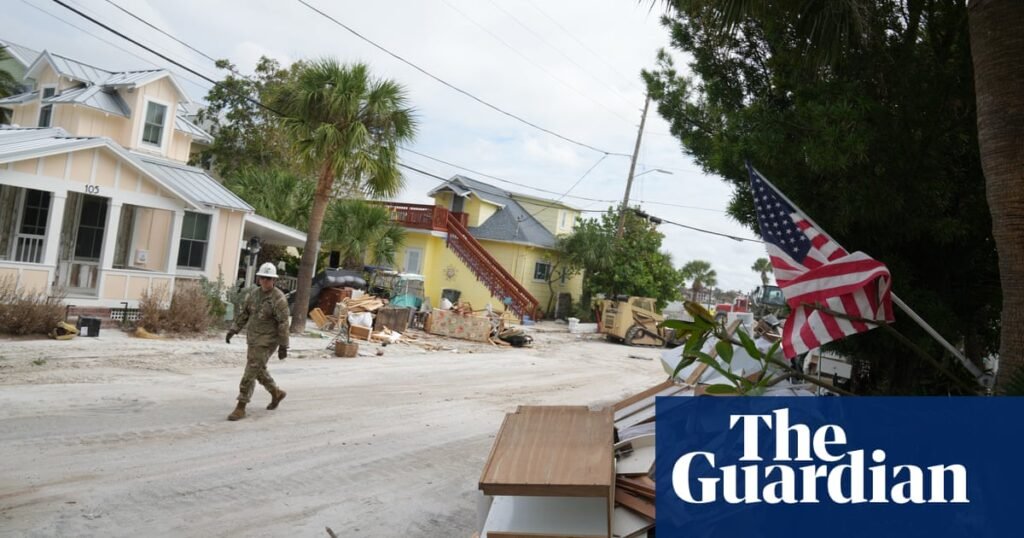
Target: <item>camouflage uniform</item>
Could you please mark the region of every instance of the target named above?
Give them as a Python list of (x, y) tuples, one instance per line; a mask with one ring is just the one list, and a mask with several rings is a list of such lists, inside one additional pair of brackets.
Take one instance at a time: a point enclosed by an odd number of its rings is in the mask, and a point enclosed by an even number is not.
[(237, 401), (248, 404), (254, 391), (255, 381), (259, 381), (272, 395), (279, 390), (267, 369), (267, 364), (271, 355), (279, 346), (287, 348), (289, 344), (289, 308), (283, 292), (275, 287), (265, 293), (261, 288), (255, 287), (246, 296), (234, 326), (235, 332), (239, 332), (248, 322), (247, 337), (247, 364), (239, 386), (239, 394)]

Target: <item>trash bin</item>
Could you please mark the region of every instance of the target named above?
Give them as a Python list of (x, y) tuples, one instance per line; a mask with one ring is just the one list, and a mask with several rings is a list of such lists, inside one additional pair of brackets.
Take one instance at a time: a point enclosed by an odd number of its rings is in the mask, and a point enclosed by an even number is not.
[(101, 325), (101, 321), (98, 317), (84, 316), (80, 316), (76, 323), (76, 328), (79, 332), (79, 336), (84, 337), (98, 337), (99, 335)]

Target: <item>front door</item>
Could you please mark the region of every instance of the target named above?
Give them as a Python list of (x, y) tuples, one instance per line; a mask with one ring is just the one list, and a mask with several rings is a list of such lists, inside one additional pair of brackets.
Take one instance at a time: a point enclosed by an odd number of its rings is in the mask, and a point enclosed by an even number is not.
[(60, 282), (69, 293), (95, 295), (97, 290), (109, 199), (80, 193), (68, 193), (62, 230), (59, 260)]

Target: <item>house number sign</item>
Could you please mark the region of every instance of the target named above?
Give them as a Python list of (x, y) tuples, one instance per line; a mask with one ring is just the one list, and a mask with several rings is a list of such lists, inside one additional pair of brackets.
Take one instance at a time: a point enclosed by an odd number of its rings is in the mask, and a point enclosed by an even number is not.
[(100, 186), (96, 185), (86, 185), (85, 187), (85, 191), (87, 194), (94, 195), (98, 195), (100, 191)]

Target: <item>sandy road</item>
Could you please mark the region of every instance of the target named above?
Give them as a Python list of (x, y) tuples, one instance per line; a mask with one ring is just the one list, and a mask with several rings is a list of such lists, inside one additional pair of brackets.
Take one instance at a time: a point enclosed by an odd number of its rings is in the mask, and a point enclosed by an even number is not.
[(269, 395), (258, 386), (248, 419), (227, 423), (244, 361), (244, 338), (229, 346), (217, 340), (145, 341), (110, 332), (97, 339), (79, 339), (69, 342), (0, 340), (0, 536), (327, 536), (325, 526), (342, 536), (393, 537), (467, 537), (476, 525), (476, 482), (504, 413), (522, 404), (602, 405), (665, 379), (659, 361), (630, 359), (629, 355), (657, 356), (657, 350), (641, 350), (555, 333), (540, 333), (533, 349), (519, 350), (447, 341), (457, 351), (426, 352), (408, 345), (387, 346), (383, 357), (329, 358), (322, 339), (294, 338), (294, 358), (271, 364), (271, 373), (290, 394), (277, 411), (264, 410)]

